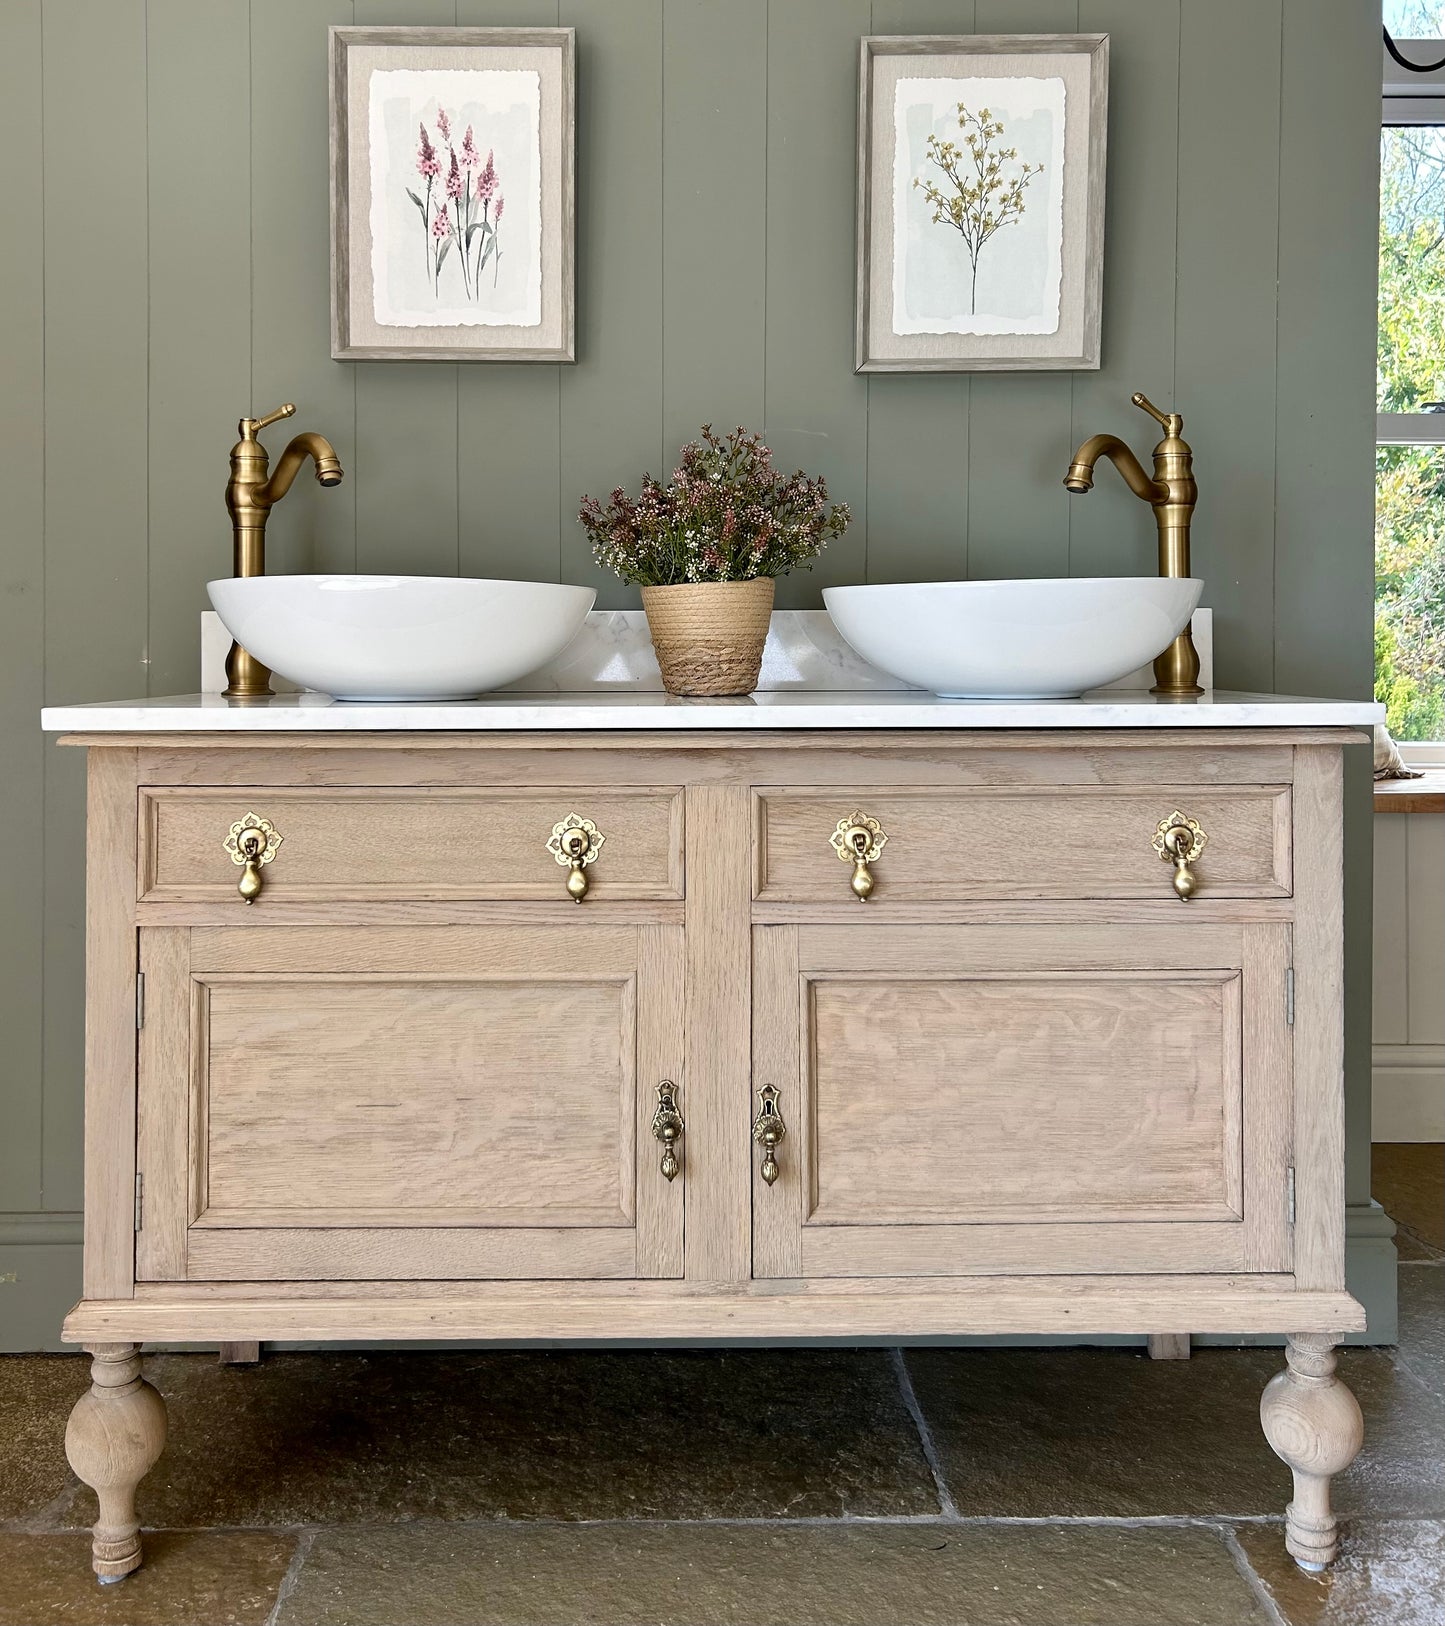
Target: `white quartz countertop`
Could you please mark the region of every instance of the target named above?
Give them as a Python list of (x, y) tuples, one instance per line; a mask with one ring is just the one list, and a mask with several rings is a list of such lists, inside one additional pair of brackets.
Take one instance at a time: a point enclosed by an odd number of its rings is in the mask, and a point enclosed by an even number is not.
[(475, 731), (854, 729), (1141, 729), (1365, 726), (1384, 721), (1384, 708), (1376, 703), (1222, 691), (1187, 700), (1160, 699), (1144, 691), (1109, 690), (1071, 700), (945, 700), (916, 691), (770, 691), (737, 698), (679, 698), (660, 692), (621, 688), (528, 694), (511, 691), (470, 701), (403, 703), (345, 702), (314, 693), (280, 695), (260, 702), (233, 702), (211, 693), (44, 708), (40, 721), (45, 731), (85, 733)]

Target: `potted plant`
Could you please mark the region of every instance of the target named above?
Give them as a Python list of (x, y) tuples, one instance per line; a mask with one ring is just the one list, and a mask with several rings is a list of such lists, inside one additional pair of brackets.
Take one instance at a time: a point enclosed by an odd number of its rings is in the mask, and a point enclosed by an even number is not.
[(597, 499), (584, 497), (579, 515), (598, 562), (639, 588), (666, 690), (678, 695), (736, 695), (756, 688), (774, 596), (774, 578), (815, 561), (829, 539), (842, 533), (852, 518), (846, 504), (829, 505), (826, 483), (798, 472), (786, 477), (774, 468), (770, 451), (759, 435), (737, 428), (724, 439), (705, 424), (700, 439), (687, 445), (667, 485), (647, 475), (635, 500), (616, 487), (605, 509)]

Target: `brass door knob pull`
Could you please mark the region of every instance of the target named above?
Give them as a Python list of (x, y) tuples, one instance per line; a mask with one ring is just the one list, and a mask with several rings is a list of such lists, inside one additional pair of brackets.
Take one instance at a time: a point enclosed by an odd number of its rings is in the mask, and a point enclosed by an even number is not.
[(1158, 824), (1152, 844), (1160, 859), (1174, 864), (1173, 888), (1181, 901), (1188, 902), (1198, 890), (1199, 880), (1193, 868), (1209, 838), (1197, 822), (1176, 809)]
[(568, 892), (575, 902), (581, 904), (588, 891), (588, 879), (584, 869), (595, 860), (606, 838), (591, 820), (571, 814), (554, 826), (546, 845), (558, 864), (569, 869), (566, 885)]
[(779, 1178), (780, 1169), (776, 1157), (776, 1147), (786, 1138), (787, 1130), (778, 1108), (778, 1090), (770, 1085), (765, 1085), (758, 1092), (759, 1108), (752, 1130), (752, 1138), (765, 1152), (760, 1171), (763, 1181), (770, 1186)]
[(860, 902), (866, 902), (876, 885), (870, 866), (877, 861), (888, 838), (878, 821), (860, 812), (856, 812), (849, 817), (840, 820), (829, 841), (839, 859), (854, 866), (850, 883), (852, 891)]
[(244, 869), (236, 889), (247, 906), (253, 903), (262, 890), (262, 867), (273, 860), (283, 838), (269, 820), (250, 812), (233, 824), (223, 842), (224, 849), (231, 855), (233, 862)]
[(685, 1130), (685, 1122), (677, 1106), (675, 1084), (667, 1079), (657, 1086), (658, 1103), (651, 1122), (651, 1132), (663, 1147), (659, 1170), (668, 1183), (675, 1179), (680, 1167), (677, 1149)]

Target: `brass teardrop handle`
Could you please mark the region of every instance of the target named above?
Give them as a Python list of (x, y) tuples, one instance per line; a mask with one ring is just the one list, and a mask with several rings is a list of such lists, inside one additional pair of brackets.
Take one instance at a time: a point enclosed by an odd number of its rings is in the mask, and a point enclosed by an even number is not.
[(223, 846), (243, 872), (236, 887), (244, 903), (251, 905), (262, 892), (262, 867), (273, 860), (283, 838), (269, 820), (249, 811), (242, 819), (233, 824), (223, 842)]
[(752, 1130), (752, 1138), (765, 1152), (760, 1171), (762, 1179), (769, 1187), (778, 1179), (780, 1171), (776, 1156), (776, 1148), (786, 1138), (787, 1130), (778, 1108), (778, 1090), (770, 1085), (764, 1085), (758, 1092), (759, 1108)]
[(575, 903), (581, 904), (589, 889), (586, 867), (594, 861), (606, 839), (591, 820), (571, 814), (554, 826), (546, 845), (558, 864), (569, 869), (565, 887)]
[(1209, 838), (1198, 822), (1176, 809), (1158, 823), (1152, 844), (1160, 860), (1174, 864), (1173, 888), (1181, 901), (1188, 902), (1198, 890), (1199, 879), (1193, 868)]
[(658, 1103), (651, 1122), (651, 1132), (663, 1147), (659, 1170), (668, 1182), (674, 1181), (680, 1167), (677, 1149), (685, 1130), (685, 1123), (677, 1105), (675, 1084), (668, 1079), (657, 1085)]
[(876, 884), (870, 866), (877, 861), (888, 838), (878, 821), (856, 810), (852, 816), (840, 820), (829, 840), (839, 860), (854, 865), (850, 885), (858, 901), (866, 903)]

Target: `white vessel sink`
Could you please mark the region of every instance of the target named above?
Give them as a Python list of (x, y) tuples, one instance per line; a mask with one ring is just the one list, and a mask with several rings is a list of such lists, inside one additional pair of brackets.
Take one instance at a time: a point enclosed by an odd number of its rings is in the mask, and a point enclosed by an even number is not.
[(471, 698), (520, 678), (558, 655), (578, 632), (596, 597), (593, 588), (537, 582), (441, 577), (337, 575), (300, 575), (221, 579), (207, 583), (212, 604), (232, 637), (279, 675), (303, 687), (348, 700), (418, 701)]
[(841, 635), (860, 655), (884, 671), (945, 698), (1045, 699), (1074, 697), (1124, 677), (1162, 652), (1187, 625), (1203, 590), (1196, 578), (1120, 577), (860, 585), (826, 588), (822, 596)]

